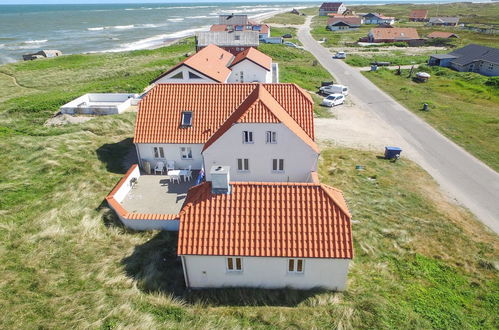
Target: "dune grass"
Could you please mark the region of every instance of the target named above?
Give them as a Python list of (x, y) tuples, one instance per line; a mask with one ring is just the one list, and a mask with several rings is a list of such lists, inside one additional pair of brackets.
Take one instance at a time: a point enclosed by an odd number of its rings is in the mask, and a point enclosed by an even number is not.
[[(489, 86), (493, 79), (478, 74), (456, 72), (447, 68), (422, 66), (417, 70), (428, 72), (432, 75), (428, 83), (417, 83), (408, 78), (408, 70), (404, 70), (401, 76), (394, 75), (394, 71), (383, 69), (376, 72), (364, 72), (366, 77), (412, 111), (417, 114), (445, 135), (495, 170), (499, 172), (499, 88), (497, 84)], [(423, 103), (428, 103), (431, 110), (427, 112), (420, 111)]]
[(291, 12), (285, 12), (287, 13), (282, 13), (275, 15), (272, 17), (264, 21), (265, 23), (272, 24), (295, 25), (300, 25), (304, 24), (305, 20), (305, 16), (298, 15), (290, 13)]
[[(180, 262), (175, 256), (176, 234), (164, 232), (132, 232), (122, 227), (103, 199), (125, 172), (121, 161), (132, 147), (135, 113), (97, 117), (85, 123), (56, 128), (42, 126), (58, 105), (83, 90), (102, 91), (140, 91), (146, 81), (164, 68), (162, 63), (181, 57), (193, 44), (183, 44), (172, 48), (124, 54), (92, 55), (101, 59), (91, 69), (97, 74), (70, 84), (73, 73), (69, 62), (58, 76), (54, 68), (53, 77), (67, 81), (43, 80), (37, 77), (53, 67), (40, 61), (2, 66), (0, 70), (18, 76), (18, 72), (32, 71), (33, 75), (21, 73), (18, 80), (29, 85), (29, 91), (11, 85), (12, 98), (1, 101), (0, 158), (0, 239), (3, 243), (0, 249), (0, 328), (21, 328), (303, 328), (471, 328), (494, 329), (499, 326), (497, 312), (499, 297), (497, 236), (489, 233), (474, 217), (439, 194), (437, 185), (426, 173), (413, 163), (404, 159), (395, 163), (376, 158), (374, 153), (322, 146), (319, 170), (322, 181), (344, 190), (353, 215), (355, 254), (349, 277), (349, 289), (345, 292), (235, 289), (196, 291), (185, 291)], [(284, 48), (292, 60), (303, 56), (300, 50)], [(130, 75), (123, 78), (122, 60), (130, 60)], [(354, 169), (359, 164), (365, 167), (364, 172)], [(30, 65), (46, 66), (31, 70)]]
[(366, 67), (370, 66), (372, 62), (390, 62), (390, 65), (403, 65), (418, 64), (427, 63), (429, 56), (427, 55), (405, 55), (401, 54), (397, 55), (396, 54), (390, 55), (382, 54), (371, 53), (361, 55), (355, 54), (349, 55), (345, 61), (348, 65), (359, 67)]

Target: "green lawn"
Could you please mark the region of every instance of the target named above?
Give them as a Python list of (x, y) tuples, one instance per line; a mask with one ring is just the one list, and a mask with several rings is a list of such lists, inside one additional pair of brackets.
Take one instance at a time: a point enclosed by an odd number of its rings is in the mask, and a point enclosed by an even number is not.
[(378, 54), (374, 53), (368, 53), (370, 54), (354, 55), (348, 55), (345, 61), (348, 65), (359, 67), (365, 67), (370, 66), (372, 62), (389, 62), (393, 65), (399, 65), (422, 64), (428, 62), (429, 55), (411, 55), (398, 54), (394, 53), (393, 55)]
[[(393, 71), (383, 69), (376, 72), (366, 72), (365, 76), (409, 109), (420, 116), (445, 135), (497, 171), (499, 171), (499, 88), (496, 81), (496, 86), (487, 86), (487, 81), (492, 81), (492, 79), (473, 73), (461, 73), (445, 68), (424, 66), (417, 70), (429, 72), (432, 76), (428, 83), (417, 83), (407, 78), (408, 71), (404, 70), (401, 76), (396, 76)], [(428, 103), (431, 109), (428, 113), (420, 111), (423, 103)]]
[[(324, 182), (343, 189), (353, 214), (355, 257), (351, 265), (348, 290), (344, 292), (277, 290), (228, 290), (185, 291), (181, 267), (175, 256), (175, 234), (163, 232), (132, 232), (120, 226), (117, 219), (104, 202), (104, 198), (125, 172), (120, 161), (131, 150), (135, 113), (98, 117), (82, 124), (53, 128), (42, 126), (59, 105), (84, 92), (141, 91), (148, 81), (192, 50), (192, 40), (182, 44), (157, 50), (126, 53), (70, 56), (62, 58), (1, 66), (0, 71), (14, 76), (26, 88), (16, 86), (8, 75), (1, 79), (0, 90), (11, 92), (0, 101), (0, 169), (0, 239), (3, 243), (0, 252), (0, 327), (5, 329), (130, 328), (395, 328), (469, 328), (498, 329), (499, 284), (497, 267), (498, 237), (489, 233), (468, 213), (439, 194), (437, 185), (421, 168), (406, 159), (393, 163), (377, 158), (375, 153), (323, 146), (319, 167), (320, 176)], [(267, 45), (261, 49), (273, 55), (278, 62), (289, 61), (281, 68), (285, 82), (296, 78), (305, 88), (316, 86), (322, 71), (312, 66), (310, 55), (300, 50)], [(355, 165), (364, 165), (365, 171), (356, 170)]]
[(274, 23), (275, 24), (299, 25), (300, 25), (304, 24), (305, 20), (305, 16), (293, 14), (289, 12), (285, 13), (278, 14), (270, 18), (265, 20), (264, 22), (270, 24)]

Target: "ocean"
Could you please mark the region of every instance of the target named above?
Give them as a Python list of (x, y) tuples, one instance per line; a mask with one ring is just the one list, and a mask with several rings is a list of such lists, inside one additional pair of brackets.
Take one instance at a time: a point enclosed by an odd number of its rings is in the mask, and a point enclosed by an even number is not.
[[(0, 5), (0, 64), (21, 60), (23, 54), (37, 51), (41, 49), (56, 49), (68, 54), (95, 52), (112, 52), (150, 48), (159, 46), (170, 40), (194, 34), (197, 31), (207, 30), (211, 24), (216, 23), (218, 14), (246, 14), (255, 19), (272, 13), (321, 4), (318, 2), (261, 2), (239, 2), (223, 3), (209, 2), (162, 4), (106, 4), (72, 5)], [(350, 1), (346, 4), (377, 3), (381, 1)], [(412, 1), (397, 0), (384, 2), (410, 3)]]

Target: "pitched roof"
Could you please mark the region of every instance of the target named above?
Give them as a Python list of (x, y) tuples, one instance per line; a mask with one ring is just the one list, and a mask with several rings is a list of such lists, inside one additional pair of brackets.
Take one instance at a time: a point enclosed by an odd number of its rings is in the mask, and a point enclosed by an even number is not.
[(276, 100), (272, 96), (260, 83), (257, 86), (239, 107), (208, 140), (203, 147), (204, 152), (210, 146), (236, 123), (282, 123), (301, 139), (316, 152), (319, 153), (319, 149), (316, 143)]
[[(172, 84), (158, 84), (141, 100), (135, 126), (134, 143), (182, 143), (187, 144), (192, 143), (201, 144), (206, 142), (222, 125), (230, 116), (248, 97), (260, 85), (253, 83), (227, 84), (198, 83), (186, 83), (180, 84), (174, 83)], [(261, 86), (275, 99), (307, 134), (310, 138), (314, 140), (313, 113), (313, 102), (310, 95), (294, 84), (262, 84)], [(192, 127), (181, 127), (181, 115), (183, 111), (193, 111)]]
[(342, 22), (348, 25), (354, 25), (360, 26), (361, 24), (361, 18), (358, 16), (350, 16), (336, 15), (338, 16), (333, 16), (328, 19), (327, 24), (328, 25), (334, 25), (338, 23)]
[(218, 82), (225, 82), (231, 73), (231, 71), (228, 66), (234, 57), (232, 54), (215, 45), (211, 44), (189, 57), (185, 59), (181, 62), (161, 75), (152, 82), (154, 82), (162, 78), (183, 65), (185, 65), (198, 72)]
[(461, 65), (465, 65), (470, 63), (476, 61), (480, 60), (489, 62), (499, 64), (499, 49), (475, 44), (471, 44), (451, 52), (447, 55), (452, 55), (458, 57), (451, 62)]
[[(262, 24), (254, 23), (254, 24), (248, 20), (248, 24), (240, 25), (243, 27), (243, 31), (256, 31), (260, 33), (268, 33), (270, 27), (266, 24)], [(210, 27), (210, 31), (212, 32), (216, 32), (233, 30), (235, 25), (225, 24), (215, 24)], [(261, 30), (255, 30), (258, 26)], [(229, 29), (229, 26), (232, 26), (232, 29)]]
[(180, 214), (180, 222), (178, 248), (178, 255), (213, 255), (236, 256), (312, 258), (338, 258), (351, 259), (353, 255), (351, 217), (341, 191), (320, 183), (307, 183), (235, 182), (231, 183), (231, 193), (212, 195), (210, 182), (206, 182), (190, 189), (183, 209)]
[(414, 28), (389, 28), (391, 29), (383, 28), (373, 28), (370, 32), (373, 36), (374, 39), (379, 40), (402, 40), (419, 39), (418, 31)]
[(224, 15), (219, 15), (219, 24), (223, 24), (234, 25), (236, 24), (243, 25), (248, 23), (248, 15), (242, 14), (222, 14)]
[(365, 17), (370, 16), (374, 16), (380, 19), (393, 19), (396, 17), (390, 17), (382, 15), (384, 14), (378, 13), (369, 13), (365, 15), (362, 16)]
[(337, 11), (339, 7), (344, 3), (340, 2), (325, 2), (320, 6), (320, 10), (331, 11)]
[(268, 71), (271, 71), (272, 62), (272, 58), (265, 54), (252, 47), (251, 47), (237, 54), (234, 59), (231, 63), (229, 67), (231, 67), (242, 61), (247, 59), (256, 64), (260, 66)]
[(423, 19), (427, 17), (428, 11), (429, 10), (423, 9), (418, 9), (416, 10), (412, 10), (410, 13), (409, 17), (412, 18), (423, 18)]
[(459, 21), (459, 17), (432, 17), (429, 19), (429, 23), (442, 23), (440, 24), (446, 23), (457, 24)]
[(457, 36), (455, 33), (449, 32), (435, 31), (431, 33), (426, 37), (431, 38), (444, 38), (457, 37)]
[(258, 47), (259, 43), (259, 33), (256, 31), (231, 31), (233, 32), (223, 31), (214, 32), (208, 31), (198, 32), (196, 35), (196, 42), (198, 47), (204, 47), (210, 44), (214, 44), (218, 46), (224, 46), (228, 47), (233, 46), (243, 46)]

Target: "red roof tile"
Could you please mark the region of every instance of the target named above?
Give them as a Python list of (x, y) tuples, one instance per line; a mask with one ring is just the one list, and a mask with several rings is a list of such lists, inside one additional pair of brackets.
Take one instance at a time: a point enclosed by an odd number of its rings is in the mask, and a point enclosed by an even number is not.
[(268, 71), (271, 71), (272, 62), (272, 58), (265, 54), (252, 47), (251, 47), (237, 54), (232, 62), (229, 67), (231, 67), (242, 61), (246, 59), (260, 66)]
[(319, 154), (319, 149), (317, 145), (310, 136), (306, 133), (261, 84), (258, 84), (257, 86), (240, 106), (231, 115), (217, 131), (210, 138), (205, 144), (203, 150), (204, 151), (236, 123), (281, 123), (285, 125), (315, 151)]
[(270, 257), (325, 258), (339, 258), (352, 259), (353, 249), (351, 227), (351, 217), (346, 208), (346, 203), (340, 191), (322, 184), (312, 183), (285, 183), (235, 182), (231, 183), (231, 194), (211, 195), (211, 183), (207, 182), (190, 189), (183, 209), (180, 214), (180, 222), (178, 248), (178, 255), (214, 255)]
[[(182, 84), (158, 84), (148, 93), (140, 103), (135, 126), (134, 143), (182, 143), (187, 144), (192, 143), (201, 144), (206, 142), (241, 105), (255, 89), (259, 88), (259, 84), (250, 83), (238, 84), (199, 84), (186, 83)], [(310, 138), (314, 141), (313, 110), (313, 102), (310, 95), (294, 84), (260, 84), (292, 118)], [(181, 115), (183, 111), (193, 111), (192, 127), (181, 127)]]
[(419, 19), (424, 19), (426, 18), (428, 14), (428, 10), (423, 9), (419, 9), (417, 10), (413, 10), (411, 11), (409, 16), (410, 18)]
[(457, 37), (457, 35), (451, 32), (447, 32), (435, 31), (431, 33), (426, 37), (431, 38), (444, 38)]
[(418, 31), (414, 28), (389, 28), (391, 29), (383, 28), (373, 28), (370, 32), (373, 36), (375, 40), (406, 40), (419, 39)]
[(185, 65), (198, 72), (218, 82), (224, 83), (232, 72), (228, 67), (229, 63), (233, 60), (234, 56), (225, 50), (215, 45), (210, 44), (197, 52), (161, 75), (152, 82), (154, 82), (165, 76), (182, 65)]
[(330, 17), (327, 22), (327, 25), (337, 24), (335, 23), (343, 22), (349, 25), (361, 25), (361, 17), (357, 16), (348, 16), (340, 15), (337, 15)]

